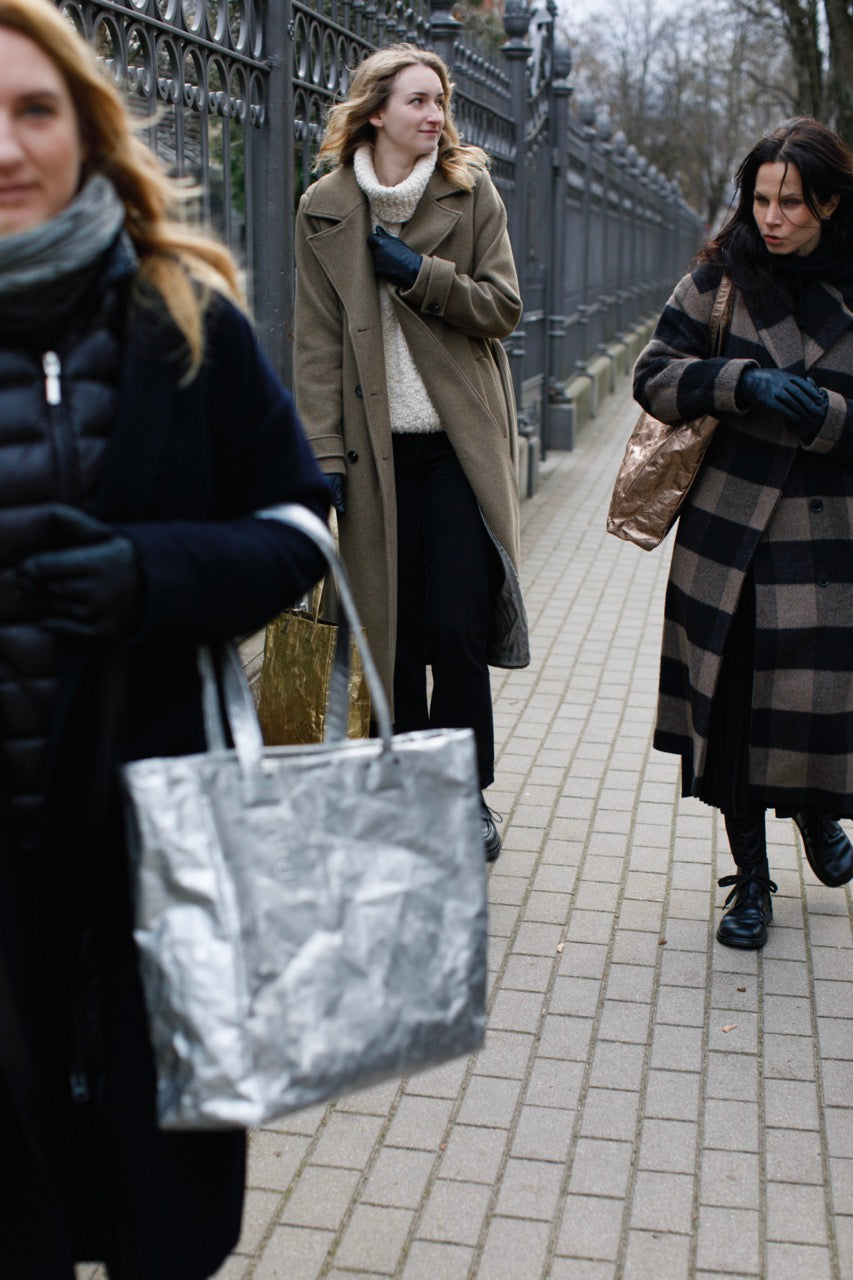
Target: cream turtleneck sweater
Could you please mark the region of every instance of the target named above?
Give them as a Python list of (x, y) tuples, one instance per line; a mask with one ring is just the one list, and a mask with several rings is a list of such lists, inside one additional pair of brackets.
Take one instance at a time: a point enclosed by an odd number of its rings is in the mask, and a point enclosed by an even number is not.
[[(401, 328), (395, 316), (391, 293), (395, 285), (377, 278), (382, 325), (383, 344), (391, 427), (393, 433), (418, 433), (435, 432), (442, 429), (438, 416), (414, 362)], [(385, 187), (380, 184), (374, 169), (372, 147), (366, 143), (355, 152), (353, 164), (356, 181), (369, 201), (372, 225), (379, 225), (392, 234), (400, 235), (402, 227), (412, 216), (434, 170), (437, 156), (436, 150), (418, 159), (409, 177), (393, 187)]]

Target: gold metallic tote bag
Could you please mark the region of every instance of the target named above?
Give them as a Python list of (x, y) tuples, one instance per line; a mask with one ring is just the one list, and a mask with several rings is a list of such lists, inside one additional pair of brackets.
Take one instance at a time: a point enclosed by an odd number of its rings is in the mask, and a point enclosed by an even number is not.
[[(646, 550), (657, 548), (675, 522), (692, 484), (696, 477), (719, 419), (710, 414), (675, 425), (663, 423), (643, 410), (638, 419), (627, 444), (614, 486), (607, 518), (607, 531)], [(719, 286), (710, 321), (714, 354), (720, 353), (731, 314), (734, 291), (733, 282), (725, 275)]]

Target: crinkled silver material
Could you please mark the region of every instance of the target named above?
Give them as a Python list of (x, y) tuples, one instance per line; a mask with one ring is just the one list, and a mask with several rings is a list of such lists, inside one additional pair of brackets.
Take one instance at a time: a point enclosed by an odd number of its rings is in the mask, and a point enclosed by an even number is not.
[[(379, 1079), (467, 1053), (482, 1044), (485, 1025), (486, 878), (474, 741), (471, 729), (429, 731), (393, 736), (388, 706), (330, 532), (315, 515), (292, 503), (256, 513), (302, 531), (322, 549), (335, 576), (342, 612), (325, 722), (326, 743), (265, 748), (252, 698), (234, 647), (224, 649), (219, 676), (209, 649), (198, 650), (207, 752), (193, 756), (140, 760), (124, 766), (128, 840), (137, 871), (136, 936), (158, 1079), (158, 1118), (163, 1129), (248, 1127)], [(379, 727), (376, 740), (346, 740), (350, 629), (357, 639)], [(235, 749), (225, 749), (227, 726)]]
[(158, 1118), (163, 1128), (189, 1129), (250, 1126), (381, 1078), (477, 1049), (484, 1036), (486, 908), (485, 875), (473, 739), (469, 729), (399, 735), (389, 757), (378, 740), (266, 750), (261, 764), (266, 793), (247, 805), (243, 777), (234, 751), (135, 762), (124, 768), (133, 852), (138, 864), (136, 933), (158, 1076)]

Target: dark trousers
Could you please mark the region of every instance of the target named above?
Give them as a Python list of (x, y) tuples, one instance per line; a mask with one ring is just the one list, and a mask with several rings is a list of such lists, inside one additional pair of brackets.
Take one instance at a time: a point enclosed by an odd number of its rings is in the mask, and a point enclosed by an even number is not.
[[(393, 436), (398, 528), (398, 605), (394, 684), (395, 730), (399, 732), (428, 728), (473, 728), (476, 740), (480, 788), (490, 786), (494, 776), (494, 734), (487, 645), (498, 559), (471, 488), (445, 432), (398, 435)], [(431, 702), (427, 701), (426, 663), (432, 667), (433, 684)]]

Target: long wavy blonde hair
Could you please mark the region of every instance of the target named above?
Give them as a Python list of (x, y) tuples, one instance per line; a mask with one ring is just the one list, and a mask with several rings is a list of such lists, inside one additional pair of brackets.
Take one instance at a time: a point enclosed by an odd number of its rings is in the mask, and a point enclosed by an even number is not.
[(81, 184), (97, 172), (111, 180), (126, 210), (125, 226), (139, 257), (140, 266), (134, 287), (135, 301), (145, 306), (164, 304), (185, 342), (187, 354), (186, 382), (196, 375), (203, 358), (203, 314), (212, 292), (220, 291), (245, 310), (245, 302), (235, 262), (227, 249), (206, 233), (192, 231), (178, 219), (187, 199), (187, 190), (168, 178), (156, 158), (137, 135), (122, 97), (101, 72), (93, 52), (50, 0), (0, 0), (0, 26), (29, 38), (54, 64), (67, 84), (76, 112), (83, 153)]
[(331, 107), (328, 113), (325, 134), (314, 165), (317, 170), (351, 164), (356, 150), (364, 143), (373, 143), (376, 131), (369, 118), (382, 109), (391, 92), (397, 75), (407, 67), (420, 64), (434, 71), (441, 82), (444, 98), (444, 123), (439, 140), (436, 167), (450, 182), (464, 190), (471, 190), (475, 184), (477, 170), (485, 168), (488, 162), (486, 154), (479, 148), (463, 144), (453, 119), (451, 104), (453, 85), (446, 65), (437, 54), (408, 43), (399, 43), (379, 50), (367, 56), (355, 71), (345, 100)]

